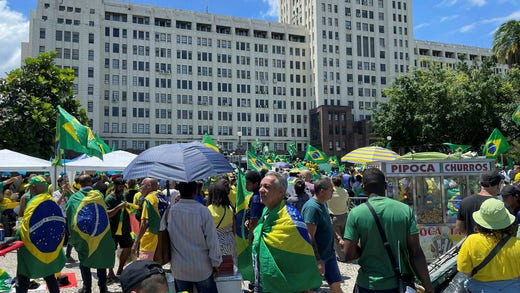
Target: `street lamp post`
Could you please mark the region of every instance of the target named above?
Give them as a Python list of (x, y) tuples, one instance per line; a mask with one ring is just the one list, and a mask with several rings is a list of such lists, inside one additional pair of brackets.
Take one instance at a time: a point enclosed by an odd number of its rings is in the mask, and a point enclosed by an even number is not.
[(237, 152), (236, 152), (238, 156), (238, 166), (240, 166), (241, 160), (241, 142), (242, 132), (240, 131), (237, 132), (238, 139)]
[(387, 149), (391, 149), (391, 145), (392, 135), (391, 137), (390, 135), (386, 137), (387, 141), (386, 149), (387, 147)]

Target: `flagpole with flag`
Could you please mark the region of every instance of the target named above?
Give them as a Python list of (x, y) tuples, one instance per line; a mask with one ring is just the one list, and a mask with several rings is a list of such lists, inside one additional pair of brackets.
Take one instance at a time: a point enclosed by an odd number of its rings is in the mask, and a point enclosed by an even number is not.
[(495, 128), (485, 143), (483, 151), (483, 155), (489, 158), (496, 158), (510, 149), (510, 146), (506, 139), (503, 135), (498, 128)]
[(202, 143), (207, 147), (212, 149), (217, 152), (221, 152), (220, 151), (218, 147), (207, 133), (204, 136)]
[(103, 152), (98, 144), (94, 135), (90, 128), (81, 124), (75, 117), (70, 114), (60, 106), (58, 104), (58, 116), (56, 122), (55, 154), (55, 159), (51, 165), (61, 165), (61, 150), (71, 150), (76, 152), (98, 157), (98, 158), (103, 159)]
[(317, 148), (309, 144), (306, 149), (306, 154), (304, 160), (305, 160), (319, 164), (320, 163), (327, 163), (328, 159), (326, 154)]

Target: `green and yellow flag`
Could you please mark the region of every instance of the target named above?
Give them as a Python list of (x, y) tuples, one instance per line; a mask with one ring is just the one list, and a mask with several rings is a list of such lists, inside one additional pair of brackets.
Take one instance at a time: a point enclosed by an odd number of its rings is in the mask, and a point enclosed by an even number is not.
[(9, 292), (11, 288), (11, 283), (9, 282), (8, 284), (8, 280), (12, 278), (10, 276), (7, 272), (2, 269), (0, 269), (0, 292)]
[(56, 125), (55, 152), (55, 159), (52, 165), (57, 165), (61, 164), (61, 153), (60, 149), (67, 150), (71, 150), (91, 156), (96, 156), (103, 160), (103, 154), (102, 150), (98, 144), (94, 135), (90, 128), (81, 124), (75, 117), (71, 115), (58, 104), (58, 109), (59, 113)]
[(296, 156), (297, 151), (296, 146), (296, 142), (294, 141), (290, 144), (289, 144), (288, 148), (288, 152), (292, 159), (293, 158)]
[(259, 171), (263, 169), (266, 169), (270, 170), (272, 166), (265, 161), (249, 150), (247, 153), (247, 168), (250, 169)]
[(208, 134), (205, 134), (202, 142), (205, 146), (214, 150), (217, 152), (221, 152), (220, 151), (218, 147), (211, 138)]
[(254, 276), (251, 253), (251, 247), (248, 243), (248, 238), (249, 230), (245, 227), (246, 215), (249, 201), (253, 193), (247, 191), (246, 186), (245, 173), (240, 169), (238, 169), (236, 185), (236, 213), (235, 218), (236, 228), (236, 232), (235, 236), (237, 253), (237, 266), (244, 280), (254, 281)]
[(269, 211), (265, 208), (257, 226), (254, 231), (253, 250), (253, 258), (257, 259), (260, 268), (262, 287), (265, 292), (298, 292), (320, 287), (322, 282), (322, 278), (318, 270), (315, 256), (304, 220), (296, 208), (282, 200), (278, 206)]
[(63, 245), (66, 226), (66, 221), (60, 208), (56, 203), (51, 195), (47, 193), (43, 193), (32, 198), (27, 202), (26, 206), (20, 227), (17, 232), (18, 237), (24, 242), (24, 246), (19, 248), (18, 252), (20, 261), (18, 263), (17, 272), (31, 278), (37, 278), (47, 276), (50, 274), (61, 271), (65, 264), (65, 256), (62, 249)]
[(306, 149), (306, 154), (304, 160), (310, 161), (316, 163), (327, 163), (328, 159), (325, 153), (309, 144)]
[(451, 150), (456, 153), (462, 153), (464, 152), (472, 146), (470, 145), (462, 145), (454, 144), (446, 142), (442, 144), (450, 147)]
[(84, 191), (80, 190), (72, 195), (67, 203), (66, 210), (67, 218), (71, 233), (70, 243), (73, 244), (78, 254), (79, 259), (82, 265), (91, 268), (113, 268), (115, 260), (115, 245), (111, 234), (110, 225), (105, 203), (102, 194), (96, 190)]
[(101, 150), (102, 151), (102, 155), (104, 155), (113, 151), (112, 150), (97, 134), (94, 134), (95, 139), (97, 144)]
[(496, 158), (510, 149), (510, 146), (506, 139), (503, 135), (499, 130), (500, 129), (495, 128), (488, 139), (487, 140), (484, 146), (483, 153), (483, 155), (487, 157), (488, 158)]
[(520, 104), (513, 113), (512, 116), (512, 121), (513, 121), (518, 125), (520, 125)]

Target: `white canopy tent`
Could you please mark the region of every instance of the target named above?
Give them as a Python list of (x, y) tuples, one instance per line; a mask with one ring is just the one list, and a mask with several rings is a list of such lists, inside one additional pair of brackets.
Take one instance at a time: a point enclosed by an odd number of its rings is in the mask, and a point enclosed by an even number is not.
[(50, 161), (27, 155), (6, 149), (2, 149), (0, 152), (0, 171), (13, 172), (23, 171), (34, 172), (50, 172), (52, 168)]
[(129, 152), (119, 150), (105, 154), (102, 160), (96, 157), (91, 157), (76, 161), (65, 164), (65, 168), (69, 177), (69, 178), (73, 178), (76, 172), (87, 171), (123, 171), (126, 167), (137, 155), (133, 154)]

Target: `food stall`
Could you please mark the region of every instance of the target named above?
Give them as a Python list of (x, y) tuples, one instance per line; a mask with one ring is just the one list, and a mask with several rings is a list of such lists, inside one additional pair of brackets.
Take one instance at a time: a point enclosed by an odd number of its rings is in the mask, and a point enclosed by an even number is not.
[(428, 262), (431, 262), (446, 252), (464, 237), (454, 231), (458, 208), (462, 199), (479, 191), (479, 183), (480, 174), (494, 168), (494, 160), (482, 158), (473, 158), (471, 159), (447, 160), (430, 160), (426, 161), (410, 160), (398, 160), (387, 162), (379, 162), (370, 164), (370, 166), (380, 168), (386, 175), (388, 184), (387, 189), (387, 196), (403, 202), (413, 207), (419, 228), (420, 242)]

